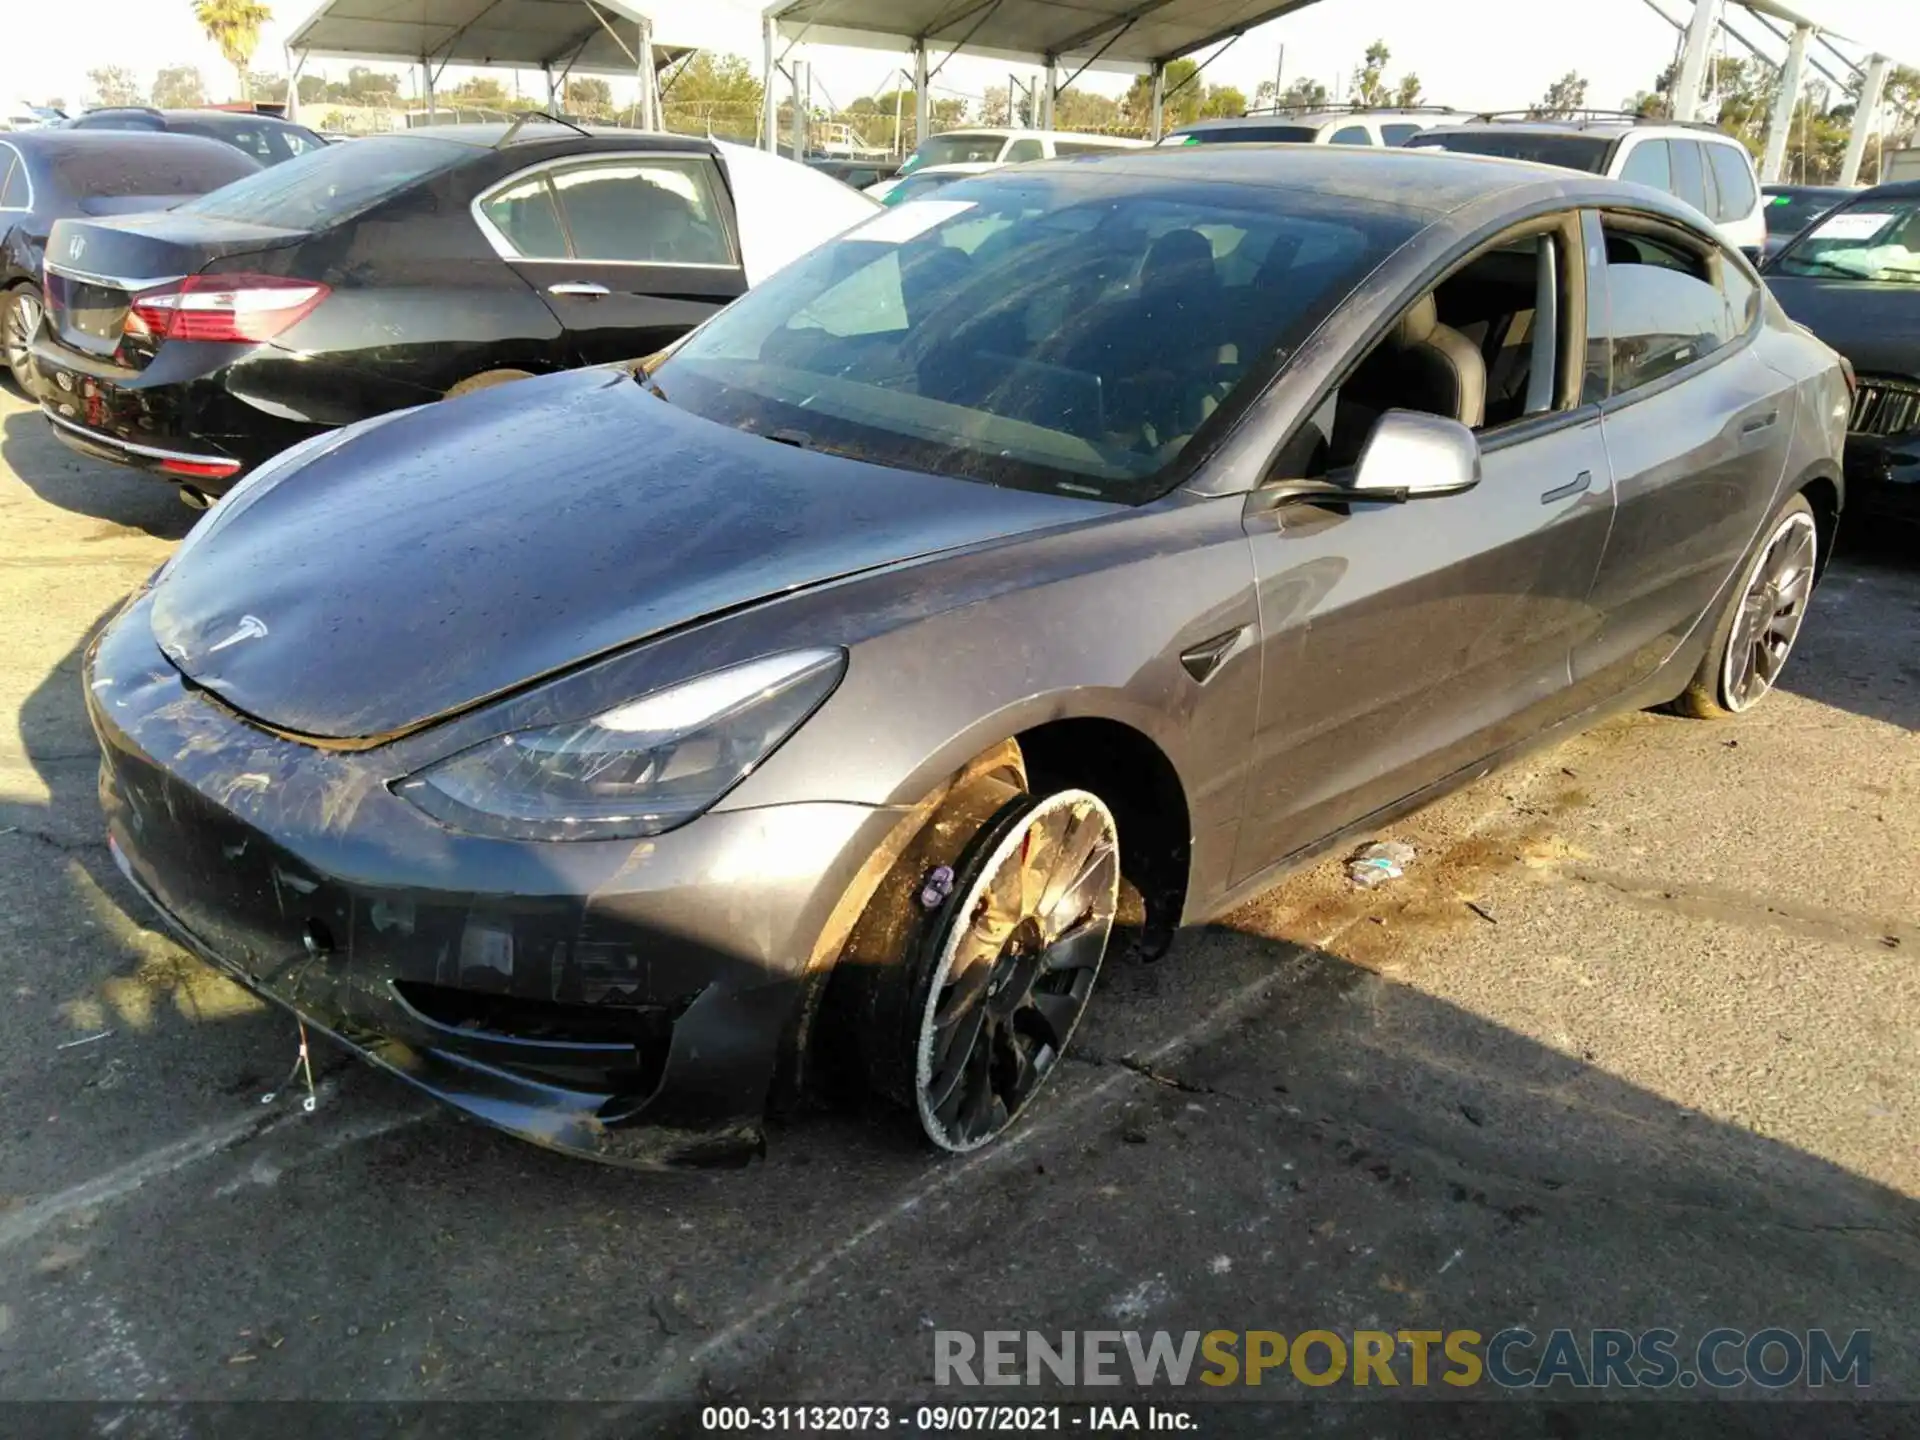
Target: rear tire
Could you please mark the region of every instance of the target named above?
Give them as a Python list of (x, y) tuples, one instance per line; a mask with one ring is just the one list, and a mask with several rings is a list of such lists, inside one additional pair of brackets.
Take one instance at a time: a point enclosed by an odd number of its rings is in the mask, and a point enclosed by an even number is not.
[(1739, 583), (1724, 607), (1698, 671), (1686, 690), (1672, 703), (1673, 712), (1690, 718), (1723, 720), (1751, 709), (1771, 691), (1791, 651), (1804, 619), (1818, 570), (1819, 534), (1812, 505), (1803, 494), (1796, 494), (1783, 504), (1762, 531), (1762, 538), (1739, 572)]
[(531, 378), (531, 372), (517, 369), (497, 369), (481, 372), (460, 381), (446, 391), (444, 397), (449, 399), (514, 381)]
[(38, 370), (32, 362), (30, 344), (44, 312), (44, 302), (39, 288), (28, 282), (0, 294), (0, 354), (15, 384), (28, 400), (39, 400)]

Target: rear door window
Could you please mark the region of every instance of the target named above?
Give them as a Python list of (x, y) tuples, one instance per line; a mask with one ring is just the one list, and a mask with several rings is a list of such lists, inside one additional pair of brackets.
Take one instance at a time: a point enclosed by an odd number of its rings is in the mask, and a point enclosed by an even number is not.
[(1370, 133), (1364, 126), (1355, 125), (1345, 127), (1335, 132), (1330, 138), (1329, 143), (1339, 145), (1372, 145), (1374, 141)]
[(1630, 152), (1619, 177), (1625, 181), (1642, 184), (1674, 194), (1671, 160), (1668, 142), (1660, 139), (1640, 142)]
[(1732, 145), (1710, 142), (1703, 145), (1712, 173), (1716, 180), (1720, 204), (1717, 220), (1725, 222), (1744, 219), (1752, 212), (1757, 197), (1749, 162), (1746, 156)]
[(1677, 243), (1604, 225), (1611, 336), (1612, 394), (1617, 395), (1654, 383), (1724, 348), (1747, 330), (1758, 294), (1751, 282), (1726, 259), (1714, 264), (1705, 254)]
[(1381, 126), (1381, 132), (1386, 145), (1391, 146), (1402, 146), (1415, 135), (1419, 134), (1422, 127), (1416, 124), (1400, 123), (1389, 123)]
[(706, 161), (626, 156), (553, 170), (550, 178), (576, 258), (584, 261), (726, 266), (735, 263), (727, 228), (719, 213), (711, 169)]
[(1033, 137), (1025, 137), (1014, 141), (1009, 145), (1002, 158), (1008, 164), (1028, 162), (1044, 158), (1044, 149), (1041, 141)]
[(1712, 216), (1716, 207), (1713, 197), (1707, 192), (1706, 169), (1697, 141), (1668, 141), (1672, 157), (1673, 181), (1672, 192), (1705, 215)]

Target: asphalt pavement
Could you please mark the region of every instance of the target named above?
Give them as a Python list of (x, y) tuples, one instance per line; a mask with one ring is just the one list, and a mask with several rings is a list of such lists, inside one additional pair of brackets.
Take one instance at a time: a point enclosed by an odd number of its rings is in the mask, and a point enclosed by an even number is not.
[(895, 1115), (818, 1107), (776, 1130), (765, 1159), (736, 1171), (639, 1174), (558, 1158), (453, 1117), (384, 1075), (323, 1047), (316, 1112), (272, 1092), (294, 1058), (293, 1027), (173, 945), (118, 876), (103, 843), (77, 668), (86, 638), (194, 520), (160, 483), (71, 455), (13, 393), (0, 394), (0, 727), (0, 1400), (906, 1400), (931, 1394), (936, 1331), (1323, 1329), (1783, 1328), (1873, 1331), (1873, 1396), (1920, 1397), (1920, 541), (1845, 553), (1819, 594), (1782, 692), (1736, 724), (1628, 716), (1392, 827), (1417, 855), (1402, 881), (1355, 891), (1333, 862), (1304, 873), (1156, 961), (1112, 964), (1069, 1064), (1016, 1137), (963, 1162), (931, 1157)]

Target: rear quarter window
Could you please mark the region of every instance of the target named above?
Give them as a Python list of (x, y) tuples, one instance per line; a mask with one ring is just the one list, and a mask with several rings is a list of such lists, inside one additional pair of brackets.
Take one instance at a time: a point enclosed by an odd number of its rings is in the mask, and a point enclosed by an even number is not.
[(1717, 185), (1720, 211), (1715, 218), (1723, 223), (1745, 219), (1753, 210), (1757, 196), (1749, 162), (1745, 152), (1730, 145), (1713, 142), (1703, 146)]

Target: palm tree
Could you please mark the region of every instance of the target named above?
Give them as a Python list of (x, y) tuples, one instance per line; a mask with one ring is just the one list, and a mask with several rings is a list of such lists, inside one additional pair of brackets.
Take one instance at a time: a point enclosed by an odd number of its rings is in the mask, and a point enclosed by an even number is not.
[(238, 99), (245, 100), (249, 94), (247, 69), (258, 43), (260, 30), (273, 16), (270, 8), (257, 0), (196, 0), (194, 7), (195, 17), (209, 38), (217, 44), (226, 60), (234, 67), (239, 85)]

